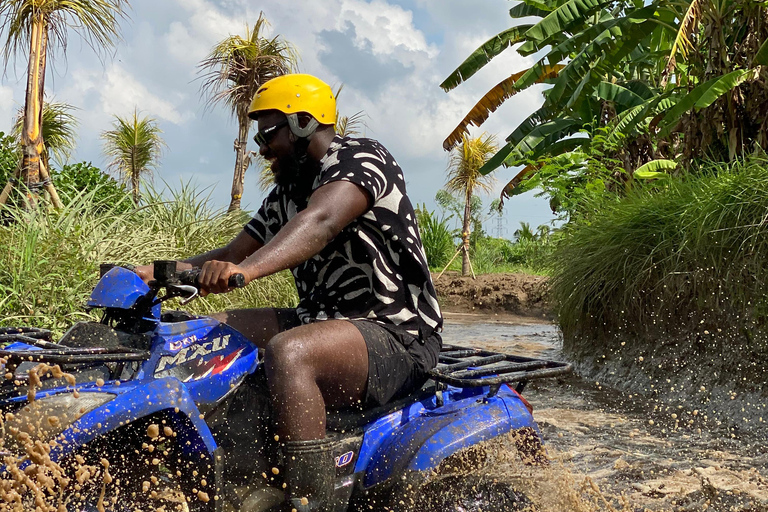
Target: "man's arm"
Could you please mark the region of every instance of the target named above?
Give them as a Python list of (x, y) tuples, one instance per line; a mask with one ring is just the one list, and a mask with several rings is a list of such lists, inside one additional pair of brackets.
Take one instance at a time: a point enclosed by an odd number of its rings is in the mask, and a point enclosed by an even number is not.
[[(238, 264), (263, 246), (243, 229), (231, 242), (227, 245), (187, 259), (177, 263), (177, 270), (184, 270), (196, 267), (201, 267), (208, 261), (215, 260), (234, 264)], [(146, 281), (153, 279), (153, 265), (144, 265), (136, 267), (135, 272)]]
[(370, 194), (361, 187), (350, 182), (336, 181), (322, 186), (313, 192), (306, 209), (300, 212), (287, 223), (283, 227), (268, 244), (252, 253), (238, 264), (232, 261), (210, 260), (203, 265), (200, 280), (201, 285), (208, 291), (218, 293), (227, 291), (228, 276), (238, 273), (243, 273), (247, 282), (270, 275), (282, 270), (295, 267), (317, 254), (351, 222), (362, 215), (370, 208), (372, 201)]

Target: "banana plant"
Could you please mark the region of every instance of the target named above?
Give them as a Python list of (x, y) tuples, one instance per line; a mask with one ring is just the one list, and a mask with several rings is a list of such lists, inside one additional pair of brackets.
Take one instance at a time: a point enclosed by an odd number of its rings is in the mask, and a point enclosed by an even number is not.
[[(747, 149), (749, 133), (757, 133), (757, 144), (767, 148), (768, 137), (763, 126), (768, 110), (765, 67), (768, 63), (768, 28), (758, 21), (768, 13), (766, 6), (747, 0), (657, 0), (646, 2), (587, 0), (525, 0), (510, 9), (510, 17), (521, 22), (490, 39), (468, 57), (440, 86), (447, 92), (458, 86), (501, 53), (512, 48), (521, 55), (539, 55), (533, 66), (516, 71), (482, 97), (445, 140), (444, 149), (452, 149), (472, 125), (480, 126), (505, 100), (536, 84), (548, 84), (542, 106), (511, 131), (497, 153), (479, 171), (486, 174), (502, 166), (529, 165), (504, 189), (509, 193), (537, 172), (533, 161), (584, 148), (596, 127), (610, 127), (610, 142), (624, 141), (627, 154), (625, 171), (630, 174), (648, 161), (669, 157), (687, 162), (706, 151), (705, 144), (726, 147), (729, 158)], [(757, 97), (762, 101), (754, 109), (743, 108)]]

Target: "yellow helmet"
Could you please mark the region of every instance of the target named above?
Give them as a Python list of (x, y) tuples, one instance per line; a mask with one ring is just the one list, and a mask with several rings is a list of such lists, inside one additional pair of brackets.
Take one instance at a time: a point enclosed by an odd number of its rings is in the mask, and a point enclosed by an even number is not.
[(287, 115), (302, 113), (308, 113), (320, 124), (336, 125), (336, 101), (330, 86), (321, 80), (311, 75), (305, 74), (288, 74), (270, 80), (263, 84), (257, 91), (251, 103), (248, 116), (255, 119), (259, 112), (267, 110), (277, 110)]

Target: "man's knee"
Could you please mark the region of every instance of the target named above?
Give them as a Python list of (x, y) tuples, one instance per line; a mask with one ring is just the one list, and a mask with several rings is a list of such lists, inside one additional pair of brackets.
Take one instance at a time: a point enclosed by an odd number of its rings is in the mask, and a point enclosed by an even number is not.
[(310, 350), (311, 344), (300, 335), (290, 330), (278, 334), (271, 338), (267, 345), (265, 352), (265, 364), (269, 373), (273, 373), (294, 372), (300, 369), (312, 368), (313, 359)]

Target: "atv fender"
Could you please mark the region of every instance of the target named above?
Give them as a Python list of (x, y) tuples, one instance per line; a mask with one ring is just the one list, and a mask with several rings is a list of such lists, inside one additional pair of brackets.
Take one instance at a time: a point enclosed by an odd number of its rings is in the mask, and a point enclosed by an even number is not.
[(200, 413), (185, 386), (177, 378), (170, 377), (162, 379), (135, 383), (123, 383), (119, 386), (103, 386), (97, 389), (81, 388), (81, 392), (94, 391), (116, 394), (116, 398), (84, 415), (61, 434), (65, 442), (58, 443), (55, 449), (57, 457), (65, 455), (77, 447), (82, 446), (107, 433), (144, 418), (166, 411), (172, 416), (186, 416), (191, 424), (193, 432), (180, 432), (176, 434), (190, 443), (182, 443), (185, 453), (196, 453), (205, 452), (212, 455), (216, 448), (216, 443), (205, 421), (200, 418)]
[(462, 449), (511, 431), (524, 428), (531, 428), (538, 433), (538, 428), (530, 413), (517, 396), (510, 392), (504, 390), (494, 397), (478, 396), (457, 401), (431, 410), (427, 409), (421, 415), (394, 429), (386, 436), (370, 458), (362, 484), (367, 488), (383, 482), (394, 476), (417, 471), (424, 471), (436, 468), (442, 460)]

